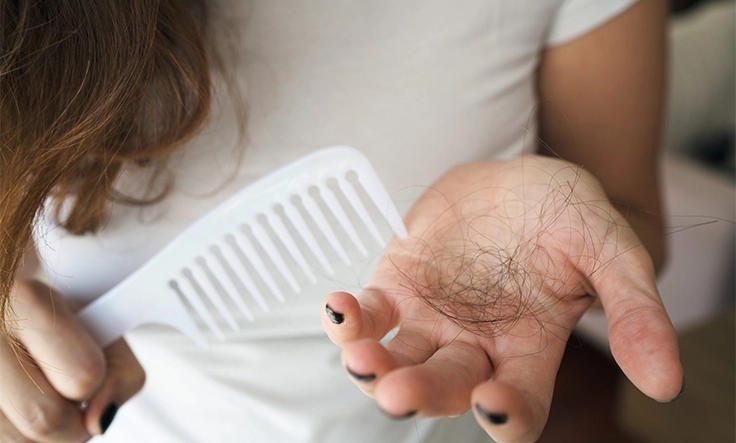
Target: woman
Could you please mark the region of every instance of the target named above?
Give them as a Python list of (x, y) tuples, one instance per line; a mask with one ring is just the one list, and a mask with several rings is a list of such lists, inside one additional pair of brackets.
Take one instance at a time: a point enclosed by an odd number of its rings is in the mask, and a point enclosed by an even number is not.
[[(608, 314), (613, 354), (631, 380), (652, 398), (667, 402), (682, 390), (682, 374), (674, 333), (654, 287), (654, 269), (663, 259), (656, 160), (662, 102), (665, 5), (660, 1), (449, 2), (375, 3), (189, 2), (152, 0), (136, 2), (3, 2), (2, 117), (3, 164), (1, 168), (4, 278), (0, 286), (7, 309), (5, 332), (23, 346), (17, 355), (8, 339), (0, 356), (5, 394), (0, 399), (2, 433), (23, 441), (82, 441), (103, 432), (102, 441), (481, 441), (486, 433), (499, 441), (535, 441), (546, 421), (555, 375), (569, 331), (597, 294)], [(338, 352), (319, 329), (320, 286), (284, 310), (266, 317), (204, 352), (177, 333), (156, 327), (134, 331), (123, 340), (102, 351), (74, 320), (64, 300), (36, 281), (30, 264), (11, 277), (33, 234), (50, 285), (74, 302), (85, 303), (120, 281), (195, 219), (242, 186), (286, 162), (321, 146), (350, 143), (368, 155), (397, 200), (414, 202), (417, 187), (433, 184), (408, 213), (409, 243), (393, 241), (358, 300), (340, 292), (329, 295), (322, 316), (329, 338), (345, 348), (342, 359), (356, 384), (378, 402), (378, 408), (348, 383)], [(490, 246), (506, 252), (527, 244), (550, 260), (523, 257), (518, 288), (533, 288), (501, 310), (481, 305), (480, 311), (504, 319), (496, 329), (442, 300), (444, 277), (435, 279), (426, 252), (447, 251), (451, 258)], [(510, 195), (487, 189), (510, 190), (524, 208), (566, 196), (562, 210), (517, 218), (511, 209), (483, 224), (457, 222), (497, 212)], [(537, 134), (561, 159), (519, 156)], [(240, 136), (242, 98), (231, 91), (245, 91), (248, 113), (245, 144)], [(459, 415), (472, 408), (463, 418), (396, 422), (386, 417), (438, 417)], [(376, 341), (397, 325), (402, 329), (385, 348)], [(360, 278), (360, 271), (343, 270), (342, 283)], [(626, 221), (607, 201), (628, 209)], [(496, 253), (488, 264), (512, 263)], [(215, 104), (211, 120), (203, 124), (211, 101)]]

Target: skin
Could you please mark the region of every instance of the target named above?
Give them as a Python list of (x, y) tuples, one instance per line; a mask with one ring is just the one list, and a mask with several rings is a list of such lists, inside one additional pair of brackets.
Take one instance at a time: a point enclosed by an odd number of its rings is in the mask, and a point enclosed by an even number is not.
[[(540, 137), (552, 150), (542, 149), (546, 156), (558, 156), (566, 162), (543, 156), (528, 156), (509, 162), (493, 162), (461, 165), (440, 178), (407, 215), (408, 240), (391, 242), (370, 280), (367, 289), (355, 296), (341, 292), (330, 294), (325, 304), (345, 317), (343, 323), (335, 324), (325, 312), (322, 323), (330, 338), (343, 349), (343, 362), (349, 372), (363, 377), (353, 381), (389, 415), (399, 417), (415, 412), (418, 417), (454, 416), (473, 408), (479, 425), (498, 442), (525, 442), (538, 440), (548, 416), (555, 379), (570, 331), (596, 298), (606, 311), (612, 354), (626, 375), (643, 393), (660, 402), (675, 399), (683, 388), (683, 375), (675, 332), (657, 291), (655, 276), (665, 257), (657, 165), (664, 88), (666, 3), (644, 0), (586, 36), (544, 51), (539, 69)], [(515, 294), (535, 307), (501, 333), (464, 329), (428, 307), (416, 289), (426, 271), (446, 265), (436, 260), (436, 253), (461, 257), (469, 251), (503, 246), (511, 250), (529, 248), (530, 238), (547, 253), (548, 260), (529, 259), (534, 251), (522, 253), (523, 267), (537, 291)], [(555, 222), (534, 209), (564, 188), (573, 203), (556, 212)], [(508, 416), (505, 424), (492, 424), (481, 411)], [(400, 331), (384, 346), (377, 342), (396, 326)], [(486, 270), (503, 266), (487, 257)]]
[(660, 0), (644, 0), (594, 31), (574, 41), (545, 51), (539, 68), (538, 85), (540, 96), (540, 137), (553, 151), (541, 150), (542, 154), (553, 155), (582, 166), (601, 181), (609, 197), (626, 216), (649, 251), (657, 269), (663, 265), (666, 255), (661, 216), (663, 212), (660, 198), (658, 162), (666, 84), (666, 31), (667, 3)]
[[(4, 337), (0, 345), (0, 441), (25, 442), (81, 442), (89, 440), (91, 436), (101, 434), (100, 419), (105, 409), (111, 404), (122, 405), (141, 389), (145, 380), (145, 373), (124, 340), (119, 340), (103, 351), (75, 319), (73, 310), (64, 299), (46, 286), (33, 279), (37, 263), (34, 255), (29, 254), (18, 274), (12, 296), (13, 308), (18, 320), (17, 339), (23, 348), (15, 349)], [(79, 406), (83, 402), (87, 403), (86, 409)]]
[[(468, 164), (451, 169), (416, 204), (405, 219), (409, 235), (406, 240), (392, 240), (364, 291), (355, 297), (344, 292), (332, 293), (325, 304), (345, 317), (343, 323), (335, 324), (325, 312), (322, 323), (331, 339), (343, 349), (343, 363), (352, 374), (376, 377), (369, 381), (354, 380), (365, 393), (375, 398), (379, 408), (395, 418), (416, 411), (418, 417), (455, 416), (477, 406), (487, 413), (506, 414), (509, 422), (496, 426), (477, 413), (479, 424), (498, 442), (536, 441), (546, 423), (556, 375), (570, 332), (596, 296), (606, 310), (612, 353), (628, 378), (647, 395), (662, 402), (675, 398), (681, 390), (683, 376), (675, 332), (657, 291), (653, 262), (633, 229), (609, 201), (597, 179), (573, 164), (542, 156), (526, 156), (512, 161)], [(480, 290), (466, 294), (467, 300), (491, 309), (489, 302), (505, 296), (507, 304), (525, 306), (521, 311), (502, 309), (497, 315), (501, 322), (467, 328), (469, 321), (458, 325), (427, 305), (417, 289), (432, 285), (431, 276), (448, 268), (455, 258), (468, 257), (475, 269), (439, 284), (452, 296), (452, 289), (469, 286)], [(509, 257), (493, 253), (473, 255), (475, 251), (516, 251), (510, 258), (520, 266), (505, 279), (483, 280), (482, 269), (505, 269)], [(378, 341), (397, 326), (399, 331), (384, 347)], [(449, 297), (442, 311), (453, 312), (453, 299)]]

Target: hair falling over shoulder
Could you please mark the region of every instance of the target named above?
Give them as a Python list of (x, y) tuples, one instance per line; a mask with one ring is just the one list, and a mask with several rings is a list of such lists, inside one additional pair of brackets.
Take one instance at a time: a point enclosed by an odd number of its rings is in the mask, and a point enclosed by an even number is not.
[(203, 27), (206, 9), (199, 1), (165, 0), (0, 0), (0, 227), (0, 331), (9, 335), (9, 296), (16, 270), (25, 251), (32, 246), (33, 225), (49, 197), (55, 202), (56, 214), (60, 216), (61, 202), (66, 201), (62, 226), (75, 235), (99, 230), (105, 219), (116, 176), (127, 162), (145, 163), (162, 159), (196, 132), (209, 113), (211, 85)]

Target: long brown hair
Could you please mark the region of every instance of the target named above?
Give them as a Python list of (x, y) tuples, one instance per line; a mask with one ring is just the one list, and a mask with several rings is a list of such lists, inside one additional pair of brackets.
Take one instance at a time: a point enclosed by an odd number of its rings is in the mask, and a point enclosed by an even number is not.
[[(204, 29), (206, 10), (203, 0), (116, 0), (0, 0), (0, 227), (0, 331), (9, 335), (9, 295), (17, 268), (24, 253), (32, 244), (33, 225), (48, 199), (52, 200), (59, 216), (62, 202), (66, 205), (60, 224), (74, 235), (98, 231), (104, 222), (116, 177), (125, 164), (155, 162), (164, 158), (198, 130), (209, 113), (211, 85)], [(137, 203), (151, 202), (164, 195), (158, 195)]]

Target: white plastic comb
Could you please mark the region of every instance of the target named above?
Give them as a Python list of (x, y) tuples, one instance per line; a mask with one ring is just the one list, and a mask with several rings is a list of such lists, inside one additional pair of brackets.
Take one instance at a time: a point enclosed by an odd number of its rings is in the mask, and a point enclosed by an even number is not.
[[(279, 249), (287, 252), (311, 283), (317, 282), (312, 264), (305, 258), (284, 221), (288, 221), (323, 270), (329, 274), (333, 272), (324, 250), (300, 212), (306, 212), (332, 250), (347, 264), (351, 261), (328, 219), (336, 220), (357, 250), (366, 255), (366, 248), (333, 189), (335, 184), (349, 205), (379, 246), (385, 246), (382, 236), (348, 176), (352, 173), (398, 237), (406, 237), (406, 231), (400, 216), (389, 195), (366, 157), (356, 150), (348, 147), (333, 147), (319, 150), (273, 172), (246, 187), (195, 222), (140, 268), (112, 289), (88, 305), (78, 314), (78, 318), (102, 347), (107, 346), (127, 331), (143, 324), (152, 323), (172, 326), (204, 347), (207, 341), (194, 316), (199, 318), (215, 338), (224, 339), (224, 335), (213, 315), (212, 309), (235, 330), (240, 328), (226, 302), (226, 298), (251, 322), (255, 317), (241, 296), (242, 288), (266, 312), (270, 307), (244, 263), (249, 263), (272, 297), (282, 303), (285, 299), (277, 280), (298, 294), (301, 289)], [(315, 187), (329, 213), (325, 214), (313, 195)], [(264, 226), (269, 226), (282, 246), (274, 244)], [(274, 276), (263, 259), (278, 270)]]

